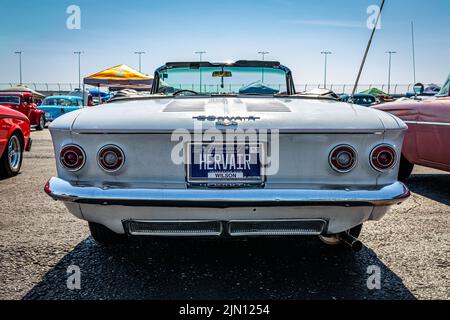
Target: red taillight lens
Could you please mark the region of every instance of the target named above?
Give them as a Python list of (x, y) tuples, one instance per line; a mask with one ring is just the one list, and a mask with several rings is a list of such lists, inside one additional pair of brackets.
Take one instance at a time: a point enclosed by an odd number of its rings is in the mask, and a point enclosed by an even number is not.
[(108, 172), (115, 172), (121, 169), (124, 163), (125, 159), (124, 152), (118, 147), (113, 145), (109, 145), (104, 147), (99, 151), (98, 156), (98, 162), (102, 169)]
[(78, 146), (74, 145), (68, 145), (63, 148), (60, 153), (60, 161), (63, 166), (67, 169), (71, 171), (77, 171), (81, 169), (84, 165), (85, 163), (85, 154), (82, 148)]
[(370, 160), (371, 160), (371, 164), (375, 170), (380, 171), (385, 171), (389, 170), (395, 166), (397, 161), (397, 156), (396, 152), (394, 148), (388, 145), (380, 145), (375, 148), (371, 153)]
[(329, 161), (331, 167), (336, 171), (341, 173), (345, 173), (351, 171), (355, 166), (357, 162), (357, 156), (356, 152), (354, 148), (348, 145), (340, 145), (333, 149), (330, 154)]

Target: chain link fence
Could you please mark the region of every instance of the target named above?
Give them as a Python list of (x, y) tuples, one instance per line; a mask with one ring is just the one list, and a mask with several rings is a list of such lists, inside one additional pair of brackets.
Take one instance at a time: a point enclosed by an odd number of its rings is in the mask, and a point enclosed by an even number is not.
[[(74, 90), (80, 86), (76, 83), (24, 83), (23, 85), (47, 95), (58, 94), (64, 94)], [(387, 84), (361, 84), (358, 87), (357, 93), (372, 88), (377, 88), (384, 92), (396, 95), (403, 95), (413, 90), (413, 84), (391, 84), (389, 89)], [(327, 87), (338, 94), (348, 94), (352, 92), (354, 84), (329, 84)], [(301, 92), (319, 88), (323, 88), (323, 84), (296, 84), (296, 88), (297, 92)], [(0, 90), (18, 85), (18, 83), (0, 83)], [(241, 87), (241, 85), (235, 85), (231, 84), (232, 87)], [(191, 86), (194, 88), (199, 86), (194, 84)]]

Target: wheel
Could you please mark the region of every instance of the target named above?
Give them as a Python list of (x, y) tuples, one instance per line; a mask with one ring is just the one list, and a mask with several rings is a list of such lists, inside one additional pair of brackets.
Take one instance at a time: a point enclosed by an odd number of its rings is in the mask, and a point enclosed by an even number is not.
[(398, 180), (403, 182), (407, 180), (410, 176), (414, 168), (414, 164), (410, 162), (402, 155), (401, 157), (400, 164), (398, 179)]
[(44, 130), (45, 126), (45, 117), (42, 113), (39, 118), (39, 122), (36, 128), (36, 130), (40, 131), (43, 130)]
[[(332, 235), (328, 236), (319, 236), (320, 240), (326, 244), (328, 245), (335, 246), (341, 244), (341, 242), (337, 237), (336, 235)], [(362, 230), (363, 224), (361, 224), (347, 231), (345, 231), (354, 237), (357, 238), (360, 236)]]
[(0, 175), (4, 177), (11, 177), (16, 175), (19, 173), (22, 163), (24, 146), (21, 137), (18, 133), (14, 133), (9, 139), (7, 144), (3, 155), (0, 159)]
[(106, 245), (119, 244), (124, 243), (126, 239), (125, 235), (118, 234), (112, 231), (106, 227), (100, 224), (89, 222), (89, 228), (92, 236), (97, 243)]

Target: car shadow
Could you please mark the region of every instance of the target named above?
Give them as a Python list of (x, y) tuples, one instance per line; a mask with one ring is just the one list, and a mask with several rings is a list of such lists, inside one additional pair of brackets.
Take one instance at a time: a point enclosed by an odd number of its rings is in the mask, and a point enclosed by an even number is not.
[[(105, 247), (97, 244), (90, 237), (80, 243), (51, 269), (45, 275), (42, 280), (25, 295), (23, 299), (162, 299), (166, 300), (215, 299), (263, 299), (267, 300), (286, 299), (298, 300), (345, 299), (415, 299), (412, 293), (407, 289), (398, 276), (379, 260), (377, 256), (371, 249), (367, 248), (356, 254), (345, 248), (325, 246), (317, 238), (287, 239), (251, 239), (246, 241), (174, 239), (170, 240), (154, 239), (144, 242), (134, 241), (127, 246)], [(69, 290), (67, 286), (68, 268), (71, 264), (80, 267), (81, 281), (79, 290)], [(379, 267), (381, 289), (368, 290), (367, 282), (373, 271), (369, 274), (367, 269), (371, 266)]]
[(446, 205), (450, 206), (450, 174), (413, 174), (406, 182), (407, 186), (409, 187), (411, 191), (418, 194), (428, 198)]
[(19, 172), (16, 176), (8, 177), (0, 175), (0, 182), (5, 181), (11, 180), (15, 178), (16, 178), (22, 174), (22, 172)]

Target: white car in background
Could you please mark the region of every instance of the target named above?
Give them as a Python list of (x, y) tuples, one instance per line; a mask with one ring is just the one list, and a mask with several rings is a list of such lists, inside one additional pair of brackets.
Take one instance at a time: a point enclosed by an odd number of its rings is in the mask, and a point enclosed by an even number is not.
[(123, 241), (126, 236), (181, 236), (209, 237), (298, 236), (315, 235), (332, 244), (343, 242), (358, 250), (363, 246), (357, 239), (364, 221), (381, 219), (392, 205), (400, 204), (411, 194), (405, 185), (397, 181), (399, 162), (406, 125), (393, 115), (376, 110), (340, 102), (334, 98), (296, 94), (290, 69), (277, 62), (265, 61), (239, 61), (234, 63), (184, 62), (168, 63), (157, 70), (151, 95), (117, 98), (105, 108), (88, 108), (65, 115), (54, 121), (50, 127), (56, 156), (57, 176), (48, 181), (45, 190), (52, 198), (63, 201), (72, 214), (89, 222), (92, 235), (98, 242), (108, 244)]

